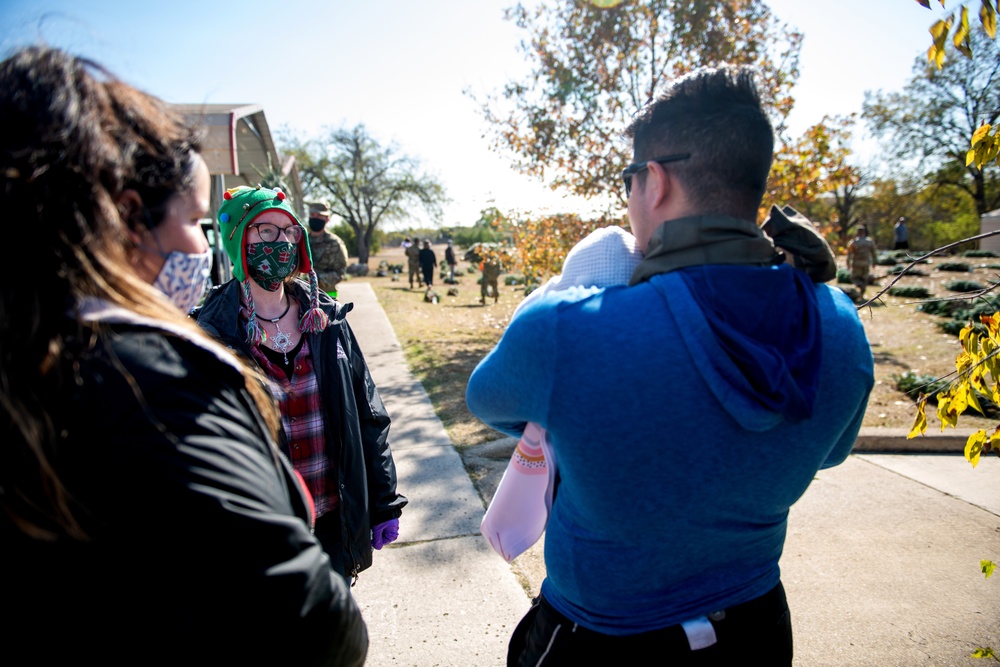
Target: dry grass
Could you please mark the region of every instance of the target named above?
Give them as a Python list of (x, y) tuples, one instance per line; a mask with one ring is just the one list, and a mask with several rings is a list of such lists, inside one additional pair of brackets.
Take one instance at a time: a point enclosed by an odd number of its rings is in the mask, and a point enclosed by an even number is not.
[[(479, 304), (478, 273), (464, 273), (469, 264), (460, 261), (458, 296), (447, 296), (448, 284), (434, 286), (441, 297), (440, 303), (426, 303), (422, 289), (409, 289), (405, 273), (398, 282), (389, 277), (368, 277), (351, 279), (369, 281), (394, 327), (411, 369), (427, 391), (453, 443), (460, 449), (504, 437), (475, 418), (466, 408), (464, 397), (469, 374), (500, 338), (523, 293), (523, 288), (501, 285), (500, 301), (494, 305), (489, 298), (485, 306)], [(860, 312), (876, 361), (876, 382), (864, 421), (866, 427), (910, 428), (914, 415), (913, 403), (895, 388), (894, 376), (908, 371), (943, 376), (954, 370), (955, 358), (959, 350), (957, 337), (942, 333), (936, 325), (938, 317), (918, 312), (914, 300), (885, 296), (881, 305)], [(920, 285), (928, 288), (935, 297), (950, 296), (942, 284), (957, 277), (954, 273), (935, 271), (933, 265), (922, 265), (927, 277), (904, 277), (897, 285)], [(401, 248), (386, 249), (370, 260), (369, 267), (377, 267), (381, 259), (391, 264), (406, 263)], [(965, 414), (958, 423), (962, 427), (995, 428), (996, 422)], [(996, 279), (997, 270), (982, 268), (959, 277), (986, 283)], [(873, 272), (881, 286), (893, 280), (881, 266)], [(929, 405), (930, 429), (940, 428)], [(434, 248), (438, 258), (443, 260), (444, 246)], [(973, 265), (999, 261), (970, 259)], [(869, 289), (868, 297), (878, 292), (878, 286)]]
[[(870, 342), (875, 360), (875, 387), (870, 398), (864, 422), (865, 427), (911, 428), (915, 413), (912, 400), (897, 390), (893, 377), (908, 371), (922, 375), (945, 376), (955, 371), (955, 359), (961, 350), (957, 336), (943, 333), (937, 325), (943, 318), (917, 311), (918, 300), (884, 295), (880, 306), (863, 310), (859, 313)], [(944, 288), (945, 283), (956, 279), (956, 273), (935, 270), (935, 263), (918, 266), (927, 276), (903, 276), (896, 286), (918, 286), (927, 288), (933, 299), (958, 296)], [(980, 417), (971, 409), (960, 418), (959, 426), (970, 428), (995, 428), (996, 421)], [(984, 284), (996, 281), (997, 270), (980, 266), (972, 273), (959, 275), (963, 279), (976, 280)], [(886, 267), (876, 267), (877, 282), (887, 286), (895, 277), (886, 273)], [(933, 399), (928, 405), (927, 413), (931, 430), (940, 429), (940, 422), (933, 416)], [(996, 259), (962, 259), (973, 265), (995, 263)], [(881, 289), (877, 286), (869, 289), (867, 296), (872, 296)], [(940, 262), (955, 261), (944, 257)]]
[[(465, 403), (465, 390), (469, 376), (477, 364), (499, 340), (509, 321), (513, 311), (522, 298), (524, 288), (500, 285), (500, 300), (494, 304), (490, 298), (485, 306), (479, 303), (478, 273), (465, 273), (470, 264), (459, 259), (457, 275), (460, 284), (452, 286), (435, 279), (435, 290), (442, 298), (435, 304), (424, 302), (424, 289), (416, 288), (411, 290), (405, 272), (395, 281), (390, 277), (369, 277), (352, 279), (368, 281), (392, 323), (412, 372), (423, 385), (452, 441), (460, 449), (506, 436), (481, 423), (469, 412)], [(373, 269), (383, 260), (390, 264), (406, 264), (401, 248), (393, 248), (382, 251), (368, 262)], [(444, 246), (434, 246), (439, 261), (443, 261)], [(449, 287), (457, 287), (459, 296), (446, 296)]]

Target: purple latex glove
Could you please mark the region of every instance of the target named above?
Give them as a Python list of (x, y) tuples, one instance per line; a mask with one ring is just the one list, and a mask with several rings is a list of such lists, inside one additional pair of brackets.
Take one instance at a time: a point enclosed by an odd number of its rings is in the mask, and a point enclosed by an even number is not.
[(399, 522), (397, 517), (388, 521), (379, 524), (374, 527), (372, 531), (372, 547), (377, 550), (391, 543), (397, 539), (399, 534)]

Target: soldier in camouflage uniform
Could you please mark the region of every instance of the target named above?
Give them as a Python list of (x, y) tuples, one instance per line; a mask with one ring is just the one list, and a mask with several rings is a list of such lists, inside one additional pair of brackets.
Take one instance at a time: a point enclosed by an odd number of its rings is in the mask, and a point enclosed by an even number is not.
[(867, 237), (867, 229), (863, 224), (857, 228), (856, 236), (849, 244), (847, 250), (847, 266), (851, 273), (851, 281), (859, 291), (859, 300), (863, 300), (869, 280), (871, 267), (875, 265), (877, 260), (877, 253), (874, 243)]
[(409, 285), (412, 290), (414, 283), (414, 279), (416, 276), (418, 287), (423, 287), (423, 281), (419, 257), (420, 249), (420, 241), (418, 237), (414, 237), (412, 244), (405, 248), (405, 253), (408, 259)]
[(317, 275), (320, 289), (335, 297), (337, 285), (346, 274), (348, 255), (346, 245), (340, 237), (325, 229), (330, 219), (331, 212), (327, 204), (320, 202), (310, 204), (309, 219), (309, 239), (312, 255), (312, 263)]
[(491, 288), (495, 304), (499, 299), (498, 279), (503, 270), (499, 253), (491, 251), (487, 246), (496, 244), (476, 244), (465, 253), (464, 260), (468, 262), (478, 263), (482, 276), (480, 283), (481, 287), (481, 296), (480, 303), (484, 305)]
[(485, 260), (481, 264), (482, 275), (480, 303), (485, 305), (488, 291), (491, 287), (494, 300), (496, 304), (499, 296), (498, 287), (498, 279), (501, 273), (501, 265)]

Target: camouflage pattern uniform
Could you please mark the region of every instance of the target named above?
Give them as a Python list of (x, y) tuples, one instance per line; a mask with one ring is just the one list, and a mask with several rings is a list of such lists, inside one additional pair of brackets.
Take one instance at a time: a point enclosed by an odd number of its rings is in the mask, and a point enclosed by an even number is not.
[(309, 234), (309, 240), (313, 265), (317, 275), (320, 289), (326, 293), (335, 292), (337, 285), (343, 278), (346, 272), (348, 260), (348, 255), (346, 245), (340, 237), (328, 231), (324, 231), (321, 235)]
[(414, 279), (416, 276), (418, 286), (422, 286), (423, 282), (419, 257), (420, 249), (419, 244), (415, 242), (404, 250), (408, 260), (408, 267), (410, 288), (413, 288)]
[(859, 289), (862, 299), (868, 284), (871, 267), (875, 265), (877, 260), (877, 255), (874, 243), (866, 236), (859, 235), (849, 243), (847, 250), (847, 263), (851, 273), (851, 281)]
[(488, 287), (492, 287), (492, 291), (495, 304), (498, 300), (499, 295), (498, 288), (498, 279), (501, 273), (501, 267), (496, 264), (488, 262), (483, 262), (481, 266), (482, 271), (481, 292), (481, 298), (480, 303), (484, 304), (488, 293)]

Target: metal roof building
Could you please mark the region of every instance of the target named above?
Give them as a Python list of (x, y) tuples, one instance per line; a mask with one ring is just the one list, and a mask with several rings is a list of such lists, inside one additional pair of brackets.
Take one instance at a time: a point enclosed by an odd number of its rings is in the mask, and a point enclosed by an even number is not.
[(201, 155), (205, 160), (212, 178), (211, 211), (212, 215), (210, 240), (215, 250), (216, 267), (225, 267), (216, 275), (216, 279), (223, 281), (231, 277), (231, 267), (221, 245), (214, 242), (218, 237), (218, 226), (213, 214), (220, 208), (224, 190), (242, 185), (255, 186), (269, 173), (280, 172), (293, 207), (300, 219), (305, 220), (305, 207), (300, 179), (294, 157), (282, 158), (275, 145), (262, 106), (253, 104), (172, 104), (172, 108), (182, 114), (189, 122), (204, 127), (206, 131)]

